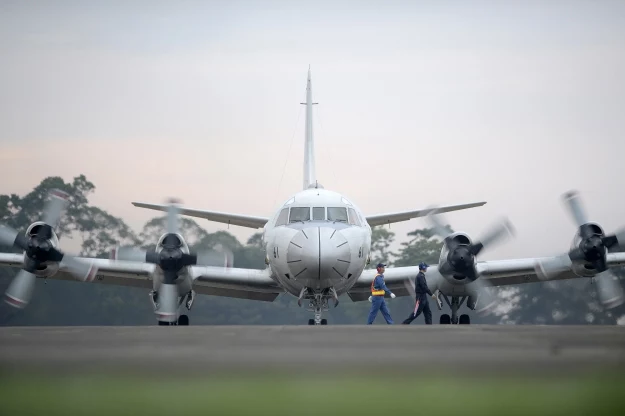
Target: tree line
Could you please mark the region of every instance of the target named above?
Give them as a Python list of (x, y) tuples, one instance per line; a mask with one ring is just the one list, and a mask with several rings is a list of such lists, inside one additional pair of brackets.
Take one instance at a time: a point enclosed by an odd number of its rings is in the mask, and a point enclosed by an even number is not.
[[(80, 256), (106, 258), (116, 245), (131, 245), (152, 248), (165, 229), (165, 216), (158, 216), (146, 222), (138, 233), (119, 218), (89, 203), (89, 197), (97, 188), (83, 174), (68, 182), (59, 177), (47, 177), (27, 195), (0, 195), (0, 222), (23, 232), (31, 223), (42, 219), (41, 214), (49, 189), (58, 188), (70, 194), (70, 203), (57, 229), (62, 249), (65, 238), (78, 238), (81, 244)], [(16, 310), (3, 303), (0, 307), (0, 325), (155, 325), (155, 319), (146, 289), (52, 280), (44, 281), (38, 278), (31, 302), (25, 310)], [(588, 278), (565, 281), (533, 283), (497, 290), (504, 306), (495, 314), (482, 319), (471, 313), (473, 323), (538, 324), (615, 324), (625, 313), (624, 305), (606, 312), (598, 303), (595, 289)], [(292, 295), (282, 294), (272, 303), (198, 295), (190, 314), (192, 324), (283, 324), (305, 324), (310, 316), (305, 306), (300, 308)], [(422, 261), (432, 264), (437, 264), (443, 242), (429, 228), (413, 230), (395, 253), (390, 249), (397, 236), (387, 228), (375, 227), (372, 236), (372, 259), (370, 267), (381, 261), (395, 267), (413, 266)], [(180, 230), (192, 250), (200, 251), (213, 249), (220, 245), (232, 251), (234, 258), (234, 267), (261, 269), (265, 267), (261, 233), (254, 233), (244, 244), (227, 231), (209, 233), (191, 218), (179, 217)], [(331, 324), (365, 324), (369, 306), (368, 302), (353, 303), (345, 294), (338, 308), (331, 308), (327, 315)], [(402, 297), (388, 302), (394, 321), (400, 322), (413, 308), (412, 298)], [(4, 292), (19, 269), (0, 266), (0, 294)], [(440, 313), (449, 313), (446, 307), (440, 312), (432, 305), (435, 323)], [(615, 273), (623, 280), (625, 274), (622, 269), (614, 269)], [(0, 247), (1, 252), (14, 251), (11, 247)]]

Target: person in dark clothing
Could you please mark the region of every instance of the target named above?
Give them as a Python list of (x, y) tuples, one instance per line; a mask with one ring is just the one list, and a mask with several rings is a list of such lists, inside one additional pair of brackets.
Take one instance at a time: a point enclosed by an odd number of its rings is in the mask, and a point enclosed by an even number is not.
[(402, 322), (402, 324), (409, 324), (419, 316), (423, 312), (426, 325), (432, 325), (432, 313), (429, 304), (428, 295), (436, 299), (436, 295), (433, 295), (427, 284), (425, 277), (425, 273), (428, 267), (430, 266), (423, 262), (419, 264), (419, 272), (415, 280), (416, 303), (413, 311), (409, 317)]

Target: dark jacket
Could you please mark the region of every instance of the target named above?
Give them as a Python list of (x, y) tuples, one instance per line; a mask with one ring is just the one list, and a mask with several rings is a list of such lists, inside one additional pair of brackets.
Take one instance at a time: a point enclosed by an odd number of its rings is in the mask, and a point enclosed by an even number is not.
[(428, 295), (432, 296), (432, 291), (428, 288), (426, 280), (425, 275), (423, 272), (419, 272), (415, 280), (415, 291), (418, 298), (419, 296), (427, 293)]

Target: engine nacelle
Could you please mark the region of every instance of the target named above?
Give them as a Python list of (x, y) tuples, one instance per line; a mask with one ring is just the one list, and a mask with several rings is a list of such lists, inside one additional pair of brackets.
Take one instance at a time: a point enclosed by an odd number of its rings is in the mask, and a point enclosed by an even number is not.
[(188, 245), (180, 233), (164, 233), (159, 239), (156, 245), (155, 251), (158, 253), (162, 250), (165, 245), (172, 245), (181, 250), (185, 255), (190, 253)]
[[(36, 275), (42, 277), (50, 277), (57, 273), (59, 269), (59, 264), (55, 262), (42, 262), (37, 268), (34, 273)], [(46, 224), (42, 221), (38, 221), (31, 224), (27, 229), (25, 233), (26, 237), (31, 238), (37, 235), (41, 226)], [(50, 239), (48, 240), (54, 248), (58, 249), (59, 245), (58, 237), (52, 228), (52, 234)]]
[[(602, 228), (599, 224), (590, 221), (578, 229), (571, 243), (570, 251), (582, 249), (581, 245), (583, 240), (581, 233), (583, 228), (587, 234), (600, 238), (604, 237), (605, 234)], [(592, 277), (599, 273), (590, 262), (584, 259), (571, 258), (571, 263), (572, 261), (571, 269), (575, 274), (581, 277)], [(603, 247), (604, 252), (603, 255), (607, 255), (609, 249)]]
[(444, 278), (454, 284), (463, 284), (470, 283), (472, 280), (468, 278), (467, 274), (471, 274), (469, 269), (473, 270), (472, 276), (477, 276), (476, 270), (475, 266), (477, 262), (475, 256), (470, 254), (469, 250), (473, 244), (471, 239), (466, 233), (457, 232), (447, 236), (444, 240), (439, 259), (438, 270)]

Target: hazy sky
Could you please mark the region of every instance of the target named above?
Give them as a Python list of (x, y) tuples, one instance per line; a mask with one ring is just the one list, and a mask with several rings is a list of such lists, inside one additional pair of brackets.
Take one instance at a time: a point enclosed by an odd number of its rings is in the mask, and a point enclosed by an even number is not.
[[(382, 2), (296, 1), (40, 2), (4, 0), (0, 4), (0, 193), (27, 193), (46, 176), (59, 175), (68, 180), (82, 172), (98, 187), (91, 201), (138, 228), (156, 213), (131, 206), (131, 201), (163, 202), (167, 196), (178, 196), (189, 207), (267, 216), (301, 186), (302, 178), (305, 85), (308, 65), (312, 65), (315, 106), (317, 177), (326, 188), (342, 192), (368, 214), (485, 200), (486, 207), (446, 215), (452, 226), (476, 237), (495, 219), (506, 214), (517, 227), (517, 239), (484, 254), (481, 259), (549, 255), (567, 250), (575, 229), (559, 198), (564, 191), (574, 188), (582, 192), (589, 215), (610, 231), (625, 223), (625, 81), (625, 1), (507, 1), (386, 1)], [(401, 239), (409, 231), (425, 225), (421, 219), (391, 226)], [(236, 236), (244, 239), (254, 231), (231, 226)], [(209, 232), (227, 227), (199, 220)]]

